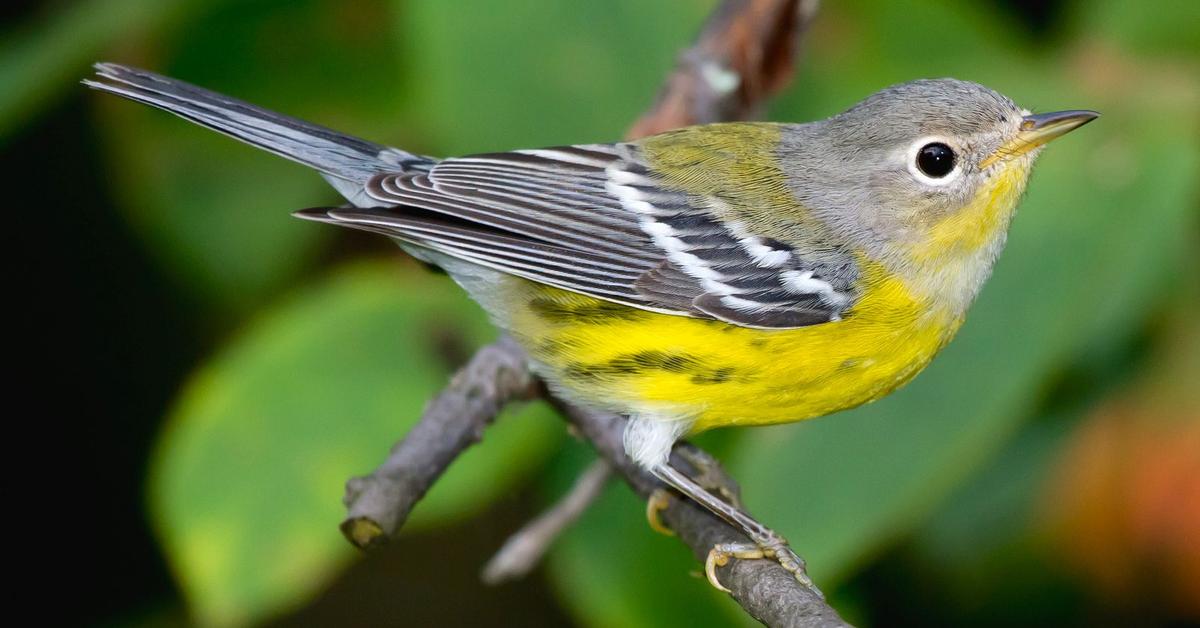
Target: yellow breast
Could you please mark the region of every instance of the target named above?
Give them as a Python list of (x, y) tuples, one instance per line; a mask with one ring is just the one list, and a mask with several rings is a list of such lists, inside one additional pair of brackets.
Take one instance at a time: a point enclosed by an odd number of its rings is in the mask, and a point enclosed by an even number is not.
[[(892, 252), (886, 262), (859, 256), (859, 299), (838, 321), (787, 330), (750, 329), (716, 321), (650, 312), (509, 277), (502, 321), (540, 366), (540, 373), (556, 390), (582, 402), (622, 412), (694, 421), (693, 432), (729, 425), (756, 425), (797, 421), (851, 408), (884, 396), (914, 377), (954, 335), (1004, 243), (1004, 234), (1025, 185), (1031, 160), (1025, 157), (1008, 160), (965, 207), (930, 224), (917, 245)], [(753, 127), (764, 133), (775, 132), (771, 126)], [(758, 172), (754, 181), (774, 181)], [(754, 163), (739, 156), (731, 164)], [(784, 201), (761, 204), (772, 208)], [(779, 181), (766, 186), (775, 191)]]
[(695, 421), (694, 432), (729, 425), (756, 425), (796, 421), (842, 410), (875, 400), (908, 381), (925, 366), (956, 331), (962, 319), (934, 310), (917, 298), (895, 277), (870, 262), (865, 264), (863, 297), (840, 321), (789, 330), (748, 329), (721, 322), (648, 312), (514, 278), (506, 325), (531, 353), (551, 386), (573, 398), (613, 410)]

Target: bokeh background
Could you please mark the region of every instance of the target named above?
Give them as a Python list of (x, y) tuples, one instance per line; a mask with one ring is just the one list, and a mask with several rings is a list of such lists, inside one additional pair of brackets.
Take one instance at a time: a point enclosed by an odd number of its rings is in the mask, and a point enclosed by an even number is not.
[[(529, 579), (494, 589), (478, 584), (477, 570), (510, 532), (563, 492), (592, 456), (538, 403), (511, 411), (440, 481), (393, 548), (364, 560), (338, 534), (343, 481), (372, 469), (458, 362), (495, 333), (452, 284), (409, 261), (382, 238), (293, 220), (288, 211), (336, 201), (316, 174), (149, 109), (88, 92), (76, 84), (96, 59), (140, 65), (364, 137), (435, 155), (617, 139), (645, 107), (713, 4), (713, 0), (454, 0), (63, 0), (5, 4), (0, 42), (0, 144), (9, 216), (7, 236), (15, 344), (34, 347), (15, 356), (32, 409), (17, 413), (37, 446), (19, 478), (49, 467), (65, 471), (67, 495), (32, 501), (71, 514), (56, 542), (68, 555), (49, 563), (53, 585), (70, 601), (50, 610), (77, 625), (130, 626), (714, 626), (752, 623), (736, 606), (706, 585), (683, 545), (648, 530), (639, 501), (615, 483)], [(956, 0), (951, 2), (827, 1), (810, 33), (793, 86), (768, 109), (769, 119), (802, 121), (833, 114), (882, 86), (919, 77), (951, 76), (983, 82), (1033, 109), (1093, 108), (1104, 117), (1045, 151), (998, 268), (958, 339), (908, 388), (870, 407), (802, 425), (714, 433), (701, 438), (740, 479), (751, 511), (790, 538), (843, 615), (861, 625), (1189, 625), (1200, 615), (1200, 2)], [(25, 504), (46, 489), (17, 481)]]

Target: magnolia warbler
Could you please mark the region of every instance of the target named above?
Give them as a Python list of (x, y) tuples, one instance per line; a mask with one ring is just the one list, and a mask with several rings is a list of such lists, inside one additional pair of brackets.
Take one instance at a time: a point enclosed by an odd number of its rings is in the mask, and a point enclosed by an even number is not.
[(913, 378), (953, 336), (993, 266), (1036, 157), (1045, 143), (1099, 116), (1084, 110), (1032, 114), (991, 89), (958, 79), (919, 80), (882, 89), (840, 115), (808, 124), (724, 123), (679, 129), (635, 141), (512, 151), (438, 160), (348, 136), (150, 72), (101, 63), (88, 86), (162, 109), (319, 171), (350, 204), (296, 212), (302, 218), (372, 231), (394, 238), (410, 255), (444, 268), (529, 353), (532, 368), (559, 394), (578, 403), (627, 414), (625, 447), (631, 458), (668, 484), (743, 530), (754, 544), (715, 547), (707, 564), (710, 580), (719, 587), (713, 567), (730, 559), (772, 557), (797, 574), (802, 563), (780, 537), (667, 463), (674, 442), (686, 435), (721, 426), (774, 424), (824, 415), (878, 399)]

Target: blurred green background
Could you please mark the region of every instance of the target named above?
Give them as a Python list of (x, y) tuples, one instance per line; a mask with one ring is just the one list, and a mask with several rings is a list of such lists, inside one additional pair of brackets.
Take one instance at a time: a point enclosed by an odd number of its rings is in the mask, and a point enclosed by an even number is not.
[[(393, 548), (364, 560), (338, 534), (343, 481), (373, 468), (469, 349), (495, 336), (479, 312), (446, 278), (427, 273), (380, 238), (293, 220), (287, 212), (337, 200), (314, 173), (152, 110), (87, 92), (76, 83), (96, 59), (143, 66), (370, 139), (436, 155), (618, 139), (652, 97), (714, 3), (710, 0), (571, 2), (555, 0), (66, 0), (6, 5), (0, 48), (0, 147), (11, 210), (21, 217), (8, 240), (28, 369), (39, 420), (26, 421), (86, 485), (73, 498), (87, 529), (64, 563), (72, 624), (121, 626), (458, 626), (721, 626), (753, 623), (704, 581), (684, 547), (649, 530), (633, 494), (614, 483), (530, 579), (494, 589), (478, 584), (477, 571), (508, 534), (564, 491), (592, 456), (547, 408), (536, 404), (512, 410), (437, 485)], [(1092, 108), (1104, 118), (1046, 150), (1001, 260), (960, 336), (912, 386), (870, 407), (802, 425), (713, 433), (700, 438), (740, 478), (750, 510), (790, 539), (843, 616), (860, 625), (1188, 625), (1200, 616), (1200, 2), (851, 0), (825, 3), (805, 43), (796, 81), (769, 109), (769, 119), (803, 121), (834, 114), (882, 86), (919, 77), (951, 76), (983, 82), (1035, 110)]]

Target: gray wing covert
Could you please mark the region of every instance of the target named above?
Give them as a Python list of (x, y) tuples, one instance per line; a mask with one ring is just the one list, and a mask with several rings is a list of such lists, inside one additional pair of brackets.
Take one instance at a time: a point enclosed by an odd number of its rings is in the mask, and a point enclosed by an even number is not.
[(366, 193), (386, 207), (305, 210), (300, 217), (371, 230), (533, 281), (648, 310), (677, 315), (722, 320), (742, 327), (791, 328), (838, 320), (853, 302), (853, 290), (843, 275), (822, 277), (820, 268), (806, 265), (798, 252), (783, 242), (754, 235), (743, 225), (721, 221), (708, 209), (709, 203), (663, 182), (642, 164), (632, 143), (573, 146), (477, 155), (445, 160), (428, 171), (377, 175), (368, 182)]

